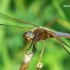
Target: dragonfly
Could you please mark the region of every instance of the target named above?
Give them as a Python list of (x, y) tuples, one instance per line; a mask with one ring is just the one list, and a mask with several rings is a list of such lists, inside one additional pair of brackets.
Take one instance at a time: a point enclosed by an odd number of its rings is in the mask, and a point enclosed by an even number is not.
[[(28, 31), (23, 34), (24, 39), (28, 42), (32, 41), (28, 49), (26, 50), (30, 50), (31, 47), (33, 49), (31, 50), (33, 53), (34, 55), (37, 50), (37, 46), (36, 45), (38, 41), (44, 40), (52, 38), (55, 38), (59, 43), (65, 50), (70, 56), (70, 53), (64, 45), (65, 45), (70, 48), (70, 47), (66, 42), (61, 39), (61, 37), (68, 38), (70, 38), (70, 34), (68, 33), (61, 32), (55, 31), (53, 31), (49, 29), (42, 27), (39, 26), (31, 23), (30, 22), (26, 22), (26, 21), (15, 18), (9, 16), (4, 14), (0, 13), (0, 18), (11, 21), (18, 22), (25, 24), (31, 25), (36, 27), (32, 29), (33, 30)], [(15, 26), (4, 24), (0, 24), (1, 25), (10, 26), (19, 28), (23, 29), (25, 27)]]

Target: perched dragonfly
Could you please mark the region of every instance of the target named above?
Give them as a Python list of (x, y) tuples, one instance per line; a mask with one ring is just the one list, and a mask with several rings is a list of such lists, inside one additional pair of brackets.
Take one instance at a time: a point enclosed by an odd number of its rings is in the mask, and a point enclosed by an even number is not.
[[(0, 18), (7, 20), (18, 22), (20, 22), (24, 24), (27, 24), (35, 26), (36, 27), (32, 30), (27, 32), (25, 32), (23, 36), (25, 40), (29, 42), (32, 41), (31, 45), (30, 46), (27, 50), (29, 50), (32, 46), (32, 52), (35, 53), (36, 51), (36, 43), (41, 40), (45, 40), (50, 38), (54, 38), (59, 42), (69, 55), (70, 55), (70, 52), (63, 46), (65, 45), (69, 47), (70, 49), (70, 46), (65, 43), (67, 42), (64, 42), (61, 38), (60, 40), (61, 37), (70, 38), (70, 34), (68, 33), (59, 32), (53, 31), (50, 30), (42, 27), (40, 27), (34, 24), (27, 22), (23, 20), (18, 20), (20, 19), (13, 18), (7, 15), (0, 13)], [(12, 25), (1, 24), (0, 25), (10, 26)], [(13, 27), (23, 28), (24, 27), (14, 26)]]

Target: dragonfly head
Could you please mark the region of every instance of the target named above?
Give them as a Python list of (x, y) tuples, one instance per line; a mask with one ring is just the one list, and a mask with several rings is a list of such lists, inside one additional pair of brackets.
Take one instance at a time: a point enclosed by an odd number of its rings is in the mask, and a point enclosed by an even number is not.
[(34, 37), (34, 35), (32, 31), (27, 31), (29, 32), (25, 32), (23, 36), (26, 41), (30, 42)]

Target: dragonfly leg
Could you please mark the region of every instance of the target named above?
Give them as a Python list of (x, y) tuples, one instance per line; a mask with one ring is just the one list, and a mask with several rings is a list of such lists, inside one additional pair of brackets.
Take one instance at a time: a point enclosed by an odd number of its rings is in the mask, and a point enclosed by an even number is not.
[(37, 50), (36, 44), (34, 44), (32, 50), (32, 51), (34, 55)]

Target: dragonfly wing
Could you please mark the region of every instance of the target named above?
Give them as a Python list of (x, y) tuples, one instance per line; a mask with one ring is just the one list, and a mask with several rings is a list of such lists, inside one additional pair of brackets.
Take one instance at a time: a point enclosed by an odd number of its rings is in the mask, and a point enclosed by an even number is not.
[(56, 39), (60, 44), (66, 51), (70, 56), (70, 52), (66, 49), (62, 43), (64, 43), (60, 40), (61, 39), (57, 37), (53, 32), (49, 31), (49, 34), (53, 36), (55, 39), (56, 37)]
[(70, 46), (62, 39), (60, 39), (62, 43), (66, 45), (66, 46), (70, 48)]
[(32, 25), (36, 27), (38, 27), (38, 26), (29, 22), (26, 22), (26, 21), (15, 18), (9, 16), (4, 14), (0, 13), (0, 18), (11, 21), (22, 23)]
[[(57, 32), (52, 32), (58, 37), (63, 37), (70, 38), (70, 34), (69, 33)], [(69, 47), (70, 49), (70, 46), (67, 44), (61, 39), (60, 39), (62, 43)]]
[[(17, 32), (24, 32), (30, 30), (34, 29), (32, 28), (34, 27), (26, 27), (16, 26), (4, 24), (0, 24), (0, 27), (6, 27), (8, 30), (15, 30)], [(0, 29), (1, 29), (2, 28), (0, 28)]]

